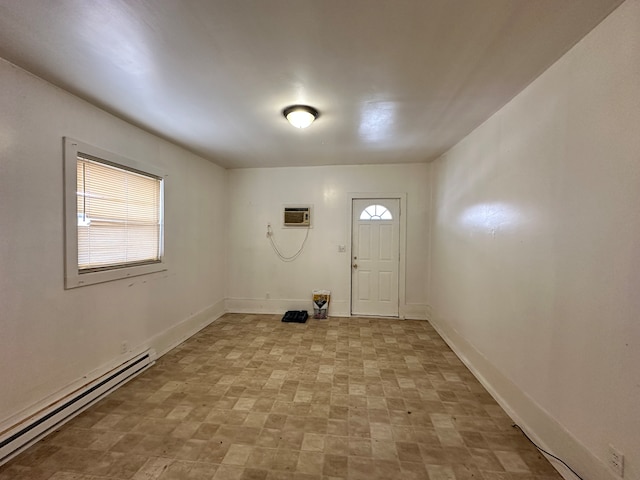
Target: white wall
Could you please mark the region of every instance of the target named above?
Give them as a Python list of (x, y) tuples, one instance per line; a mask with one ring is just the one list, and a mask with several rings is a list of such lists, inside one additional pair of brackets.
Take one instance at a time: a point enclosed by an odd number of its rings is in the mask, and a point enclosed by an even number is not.
[(433, 322), (521, 423), (558, 455), (569, 461), (587, 479), (611, 478), (605, 463), (609, 443), (626, 454), (626, 479), (640, 479), (640, 48), (640, 0), (629, 0), (511, 102), (434, 164), (433, 183), (432, 267), (430, 296)]
[[(224, 308), (224, 293), (226, 230), (220, 227), (226, 222), (226, 172), (213, 164), (140, 130), (5, 62), (0, 62), (0, 271), (0, 430), (49, 396), (54, 397), (94, 370), (110, 366), (146, 346), (154, 347), (160, 354), (222, 312)], [(170, 264), (166, 272), (64, 291), (63, 232), (63, 136), (69, 136), (123, 156), (158, 167), (168, 174), (166, 189), (166, 250)], [(128, 342), (132, 353), (120, 355), (122, 341)]]
[[(407, 165), (357, 166), (336, 166), (233, 170), (229, 172), (230, 208), (229, 234), (232, 241), (230, 247), (230, 269), (228, 289), (228, 307), (230, 311), (283, 313), (291, 309), (311, 309), (311, 291), (318, 288), (332, 290), (330, 315), (349, 316), (350, 262), (348, 253), (338, 253), (338, 245), (350, 245), (350, 214), (349, 193), (407, 193), (407, 245), (406, 304), (401, 301), (401, 308), (409, 318), (425, 318), (427, 301), (428, 225), (430, 166), (426, 164)], [(296, 261), (285, 264), (274, 254), (266, 236), (266, 224), (271, 221), (277, 243), (286, 256), (296, 252), (306, 232), (282, 228), (282, 209), (284, 204), (313, 204), (313, 225), (304, 251)]]

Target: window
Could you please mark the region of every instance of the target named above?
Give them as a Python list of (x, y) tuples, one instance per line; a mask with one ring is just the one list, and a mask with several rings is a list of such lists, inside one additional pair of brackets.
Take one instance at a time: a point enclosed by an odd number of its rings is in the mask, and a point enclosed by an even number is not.
[(65, 137), (65, 211), (66, 257), (65, 287), (71, 288), (166, 270), (163, 252), (163, 204), (164, 182), (163, 177), (138, 163)]
[(381, 205), (368, 205), (362, 212), (360, 216), (360, 220), (392, 220), (393, 218), (391, 212), (385, 207)]

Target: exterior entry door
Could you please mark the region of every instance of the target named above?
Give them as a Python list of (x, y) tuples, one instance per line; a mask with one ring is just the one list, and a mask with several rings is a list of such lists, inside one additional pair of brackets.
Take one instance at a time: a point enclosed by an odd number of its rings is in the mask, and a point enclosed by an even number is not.
[(352, 199), (352, 252), (351, 262), (352, 282), (351, 311), (352, 315), (387, 316), (396, 317), (400, 314), (398, 302), (399, 296), (399, 231), (400, 199)]

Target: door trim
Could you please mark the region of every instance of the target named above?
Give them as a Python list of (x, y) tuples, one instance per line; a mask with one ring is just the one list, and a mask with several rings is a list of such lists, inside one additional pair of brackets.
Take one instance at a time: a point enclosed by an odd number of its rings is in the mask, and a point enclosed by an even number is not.
[(347, 194), (348, 205), (347, 210), (349, 213), (347, 230), (349, 233), (349, 241), (347, 245), (348, 251), (347, 261), (344, 267), (347, 269), (349, 281), (348, 298), (349, 316), (352, 317), (352, 267), (351, 269), (353, 233), (352, 229), (353, 223), (353, 200), (360, 199), (399, 199), (400, 206), (399, 239), (399, 250), (398, 287), (398, 318), (404, 319), (406, 311), (406, 245), (407, 217), (406, 213), (407, 197), (407, 193), (360, 192), (351, 192)]

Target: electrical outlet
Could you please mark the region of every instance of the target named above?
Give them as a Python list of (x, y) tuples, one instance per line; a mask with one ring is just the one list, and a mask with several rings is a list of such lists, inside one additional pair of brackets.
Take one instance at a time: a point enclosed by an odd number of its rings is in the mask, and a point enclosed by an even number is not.
[(610, 443), (609, 448), (609, 454), (608, 463), (612, 470), (617, 473), (621, 477), (623, 477), (624, 471), (624, 457), (623, 453), (618, 450), (612, 445)]
[(120, 348), (120, 352), (123, 354), (127, 353), (128, 351), (128, 342), (124, 341), (121, 344)]

